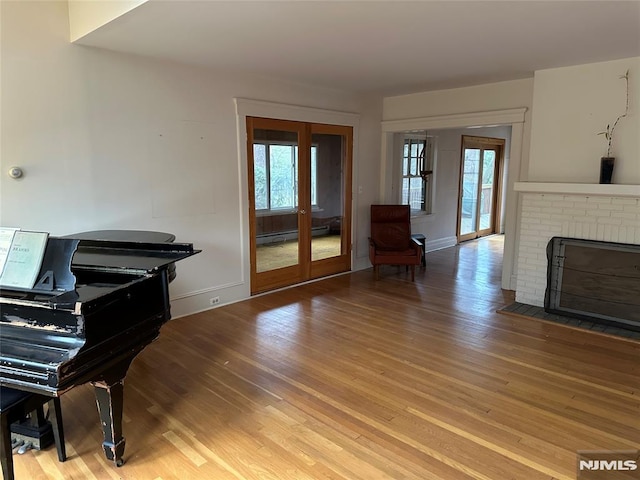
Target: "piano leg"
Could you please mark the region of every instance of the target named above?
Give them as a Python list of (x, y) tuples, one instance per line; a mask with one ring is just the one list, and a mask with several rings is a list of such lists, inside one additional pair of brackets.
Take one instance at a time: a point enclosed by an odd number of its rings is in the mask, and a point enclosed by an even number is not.
[(3, 480), (14, 480), (12, 452), (11, 444), (10, 423), (6, 415), (0, 415), (0, 462), (3, 475)]
[(98, 408), (104, 436), (103, 447), (104, 452), (107, 459), (114, 462), (118, 468), (124, 464), (123, 456), (125, 448), (125, 439), (122, 434), (123, 392), (124, 394), (123, 386), (124, 378), (122, 378), (114, 383), (102, 381), (97, 381), (91, 382), (93, 386)]

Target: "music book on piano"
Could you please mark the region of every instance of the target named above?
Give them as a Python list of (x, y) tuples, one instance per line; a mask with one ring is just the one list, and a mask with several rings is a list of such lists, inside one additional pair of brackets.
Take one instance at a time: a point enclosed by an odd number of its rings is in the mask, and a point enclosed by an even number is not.
[(7, 257), (13, 240), (14, 235), (18, 228), (0, 227), (0, 276), (1, 276), (5, 266)]
[(38, 277), (41, 267), (47, 243), (48, 236), (48, 232), (37, 232), (16, 230), (13, 235), (12, 241), (7, 254), (4, 267), (0, 276), (0, 286), (23, 289), (32, 289)]

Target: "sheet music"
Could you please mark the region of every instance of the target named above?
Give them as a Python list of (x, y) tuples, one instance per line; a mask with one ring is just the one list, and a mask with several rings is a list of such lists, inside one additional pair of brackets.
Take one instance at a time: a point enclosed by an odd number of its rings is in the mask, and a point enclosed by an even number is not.
[(16, 228), (1, 227), (0, 230), (0, 276), (2, 275), (6, 261), (14, 236), (15, 232), (20, 229)]
[(14, 232), (13, 240), (11, 244), (0, 280), (0, 286), (28, 289), (33, 288), (39, 274), (45, 251), (48, 237), (48, 233), (44, 232), (35, 232), (18, 230)]

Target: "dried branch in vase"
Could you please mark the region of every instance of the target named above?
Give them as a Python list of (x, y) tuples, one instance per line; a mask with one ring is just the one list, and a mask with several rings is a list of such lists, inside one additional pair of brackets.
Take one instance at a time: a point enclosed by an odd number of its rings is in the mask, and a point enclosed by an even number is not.
[(627, 117), (629, 108), (629, 70), (627, 70), (624, 75), (618, 77), (625, 80), (626, 84), (626, 101), (624, 114), (618, 116), (612, 126), (608, 124), (605, 131), (599, 132), (598, 135), (604, 135), (607, 141), (607, 152), (606, 157), (611, 157), (611, 153), (613, 137), (614, 132), (616, 127), (621, 119)]

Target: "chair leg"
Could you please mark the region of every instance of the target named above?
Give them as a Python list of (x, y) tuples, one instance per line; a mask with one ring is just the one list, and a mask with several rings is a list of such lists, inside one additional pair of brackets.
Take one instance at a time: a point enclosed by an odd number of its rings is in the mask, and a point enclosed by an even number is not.
[(14, 480), (13, 461), (12, 455), (11, 440), (10, 427), (7, 415), (0, 415), (0, 427), (1, 431), (0, 442), (0, 462), (3, 474), (3, 480)]
[(415, 280), (415, 265), (412, 265), (410, 266), (411, 270), (411, 281), (414, 282)]
[(60, 398), (55, 397), (48, 402), (49, 410), (49, 419), (51, 423), (56, 447), (59, 461), (63, 463), (66, 459), (66, 450), (64, 436), (64, 431), (62, 419)]
[(375, 280), (379, 280), (379, 265), (374, 265), (374, 276)]

